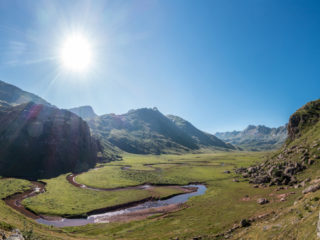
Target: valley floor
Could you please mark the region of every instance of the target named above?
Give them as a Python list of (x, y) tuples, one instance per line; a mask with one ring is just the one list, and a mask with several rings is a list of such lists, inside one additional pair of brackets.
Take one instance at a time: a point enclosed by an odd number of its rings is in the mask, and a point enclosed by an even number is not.
[[(315, 239), (319, 205), (318, 201), (320, 194), (316, 192), (302, 196), (301, 189), (289, 188), (278, 189), (278, 187), (255, 188), (245, 180), (234, 173), (234, 168), (245, 167), (261, 161), (270, 153), (248, 152), (217, 152), (212, 153), (177, 155), (124, 155), (123, 160), (99, 165), (98, 167), (80, 175), (75, 178), (78, 183), (97, 188), (117, 188), (140, 185), (146, 183), (158, 185), (151, 190), (145, 189), (137, 189), (110, 191), (99, 191), (77, 188), (68, 182), (65, 174), (56, 178), (43, 180), (47, 183), (46, 192), (24, 200), (23, 204), (37, 214), (65, 216), (78, 216), (95, 209), (139, 200), (150, 197), (162, 198), (177, 194), (181, 190), (166, 185), (170, 184), (183, 185), (196, 182), (203, 183), (208, 187), (204, 195), (191, 198), (180, 208), (172, 212), (162, 212), (142, 220), (128, 221), (121, 219), (117, 222), (98, 224), (91, 224), (78, 227), (56, 228), (38, 224), (31, 219), (27, 218), (9, 207), (0, 200), (0, 229), (7, 229), (16, 227), (27, 232), (32, 230), (33, 239), (192, 239), (198, 237), (202, 239), (220, 239), (227, 237), (237, 239)], [(28, 189), (30, 185), (28, 181), (16, 179), (0, 179), (0, 197), (3, 198), (14, 193)], [(227, 230), (239, 224), (242, 219), (252, 219), (252, 226), (245, 228), (238, 228), (231, 232)], [(261, 206), (257, 202), (257, 198), (267, 198), (269, 203)], [(302, 179), (307, 177), (315, 171), (308, 170), (298, 177)], [(303, 232), (299, 231), (299, 226), (306, 226)], [(311, 167), (318, 168), (318, 163)]]

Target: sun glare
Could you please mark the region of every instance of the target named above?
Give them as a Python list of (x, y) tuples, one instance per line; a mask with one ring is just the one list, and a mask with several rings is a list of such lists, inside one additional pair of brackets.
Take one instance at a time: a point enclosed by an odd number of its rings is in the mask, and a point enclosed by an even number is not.
[(89, 41), (83, 35), (79, 34), (73, 34), (68, 37), (65, 40), (61, 48), (60, 57), (63, 66), (69, 70), (73, 71), (74, 72), (84, 72), (89, 70), (90, 66), (92, 63), (92, 50)]

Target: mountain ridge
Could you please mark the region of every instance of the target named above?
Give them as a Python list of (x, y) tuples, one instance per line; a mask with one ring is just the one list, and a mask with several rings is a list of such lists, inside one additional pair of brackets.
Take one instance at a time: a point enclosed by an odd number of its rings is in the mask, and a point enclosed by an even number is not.
[(17, 105), (28, 102), (33, 102), (37, 104), (41, 104), (49, 106), (53, 106), (48, 102), (40, 97), (32, 93), (23, 90), (13, 85), (0, 80), (0, 100), (4, 101), (9, 104), (12, 105)]
[(166, 116), (171, 120), (182, 130), (196, 140), (197, 143), (201, 146), (205, 147), (209, 147), (213, 145), (224, 148), (228, 148), (235, 149), (232, 145), (226, 143), (220, 139), (213, 135), (202, 131), (198, 129), (193, 125), (189, 122), (182, 118), (181, 117), (170, 114)]
[(68, 109), (67, 110), (72, 112), (82, 118), (86, 120), (87, 119), (93, 118), (98, 116), (94, 111), (92, 107), (88, 105), (84, 105), (86, 106), (81, 106)]
[[(156, 108), (141, 108), (139, 109), (131, 110), (124, 114), (119, 115), (113, 114), (106, 114), (90, 120), (89, 119), (88, 124), (95, 134), (109, 141), (114, 145), (126, 152), (145, 154), (153, 153), (151, 154), (172, 153), (187, 152), (200, 149), (201, 147), (195, 139), (188, 133), (180, 127), (171, 119), (164, 115)], [(235, 149), (230, 145), (226, 144), (221, 140), (212, 137), (211, 147), (221, 148), (223, 150), (230, 150)], [(217, 142), (214, 144), (213, 138)], [(193, 126), (194, 129), (197, 129)]]
[(215, 136), (223, 140), (239, 147), (245, 150), (258, 151), (268, 150), (279, 149), (285, 141), (287, 137), (287, 131), (286, 129), (287, 125), (278, 127), (279, 128), (273, 128), (267, 127), (263, 125), (248, 125), (244, 130), (240, 131), (223, 132), (219, 132), (215, 133)]
[(251, 183), (259, 184), (280, 185), (293, 185), (297, 183), (296, 174), (308, 168), (320, 159), (320, 99), (307, 103), (290, 116), (287, 128), (289, 133), (286, 141), (282, 148), (276, 152), (264, 162), (257, 166), (254, 166), (244, 170), (244, 176), (250, 178)]

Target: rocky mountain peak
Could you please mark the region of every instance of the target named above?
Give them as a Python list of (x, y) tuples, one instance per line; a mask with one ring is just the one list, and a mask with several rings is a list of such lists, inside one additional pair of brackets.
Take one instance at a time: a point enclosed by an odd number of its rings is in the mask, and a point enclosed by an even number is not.
[(71, 112), (72, 112), (80, 117), (84, 119), (89, 119), (94, 118), (98, 116), (94, 111), (92, 107), (88, 105), (84, 106), (82, 106), (69, 109), (67, 109)]
[(320, 99), (317, 100), (313, 101), (312, 101), (306, 104), (295, 112), (295, 113), (291, 115), (289, 121), (287, 129), (288, 131), (289, 140), (293, 140), (298, 137), (300, 137), (302, 133), (319, 121), (320, 117)]

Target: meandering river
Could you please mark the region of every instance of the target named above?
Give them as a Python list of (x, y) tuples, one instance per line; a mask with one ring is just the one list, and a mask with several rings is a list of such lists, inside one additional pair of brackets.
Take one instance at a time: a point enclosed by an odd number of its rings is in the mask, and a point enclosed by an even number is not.
[(199, 184), (191, 184), (182, 187), (193, 187), (197, 189), (196, 191), (175, 196), (172, 197), (165, 200), (148, 201), (144, 203), (139, 204), (135, 206), (122, 209), (121, 210), (111, 211), (105, 213), (93, 215), (90, 215), (86, 218), (70, 219), (64, 218), (57, 220), (47, 220), (42, 218), (36, 219), (37, 222), (43, 224), (50, 225), (58, 227), (77, 226), (85, 225), (91, 223), (103, 223), (109, 222), (109, 219), (113, 217), (118, 215), (122, 215), (136, 212), (152, 208), (159, 208), (164, 206), (168, 206), (174, 204), (178, 204), (185, 203), (190, 197), (197, 196), (204, 194), (207, 189), (205, 185)]
[[(180, 186), (190, 191), (189, 192), (173, 196), (164, 200), (151, 200), (141, 203), (128, 203), (127, 206), (121, 206), (116, 210), (107, 210), (98, 214), (89, 214), (87, 218), (68, 218), (54, 217), (40, 216), (26, 209), (21, 203), (24, 199), (43, 193), (45, 190), (45, 184), (41, 182), (33, 182), (33, 189), (25, 191), (24, 193), (18, 193), (7, 197), (4, 200), (9, 206), (29, 217), (34, 219), (39, 223), (57, 227), (78, 226), (94, 223), (107, 223), (117, 218), (137, 219), (137, 216), (143, 217), (150, 216), (157, 213), (165, 213), (179, 208), (180, 204), (187, 202), (190, 197), (203, 195), (207, 189), (205, 185), (201, 184), (188, 184), (190, 185)], [(120, 190), (118, 189), (105, 189), (93, 188), (77, 183), (74, 175), (68, 175), (67, 178), (70, 183), (77, 187), (91, 189), (97, 191), (109, 191)], [(139, 185), (141, 186), (129, 187), (129, 189), (136, 188), (143, 188), (152, 187), (152, 185)], [(122, 188), (120, 189), (125, 190), (127, 188)]]

